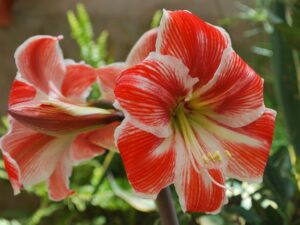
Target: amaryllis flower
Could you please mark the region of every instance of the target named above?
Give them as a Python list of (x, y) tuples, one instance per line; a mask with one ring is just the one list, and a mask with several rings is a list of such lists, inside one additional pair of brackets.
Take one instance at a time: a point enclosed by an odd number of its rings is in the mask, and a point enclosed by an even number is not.
[(115, 149), (113, 138), (114, 128), (119, 125), (119, 117), (115, 109), (104, 109), (93, 107), (94, 102), (90, 103), (86, 100), (90, 93), (92, 84), (98, 84), (103, 91), (101, 101), (110, 102), (114, 101), (113, 90), (116, 72), (122, 69), (117, 64), (104, 67), (100, 69), (95, 69), (82, 63), (75, 63), (70, 60), (64, 60), (58, 43), (61, 37), (43, 36), (36, 36), (29, 39), (16, 50), (15, 57), (18, 73), (11, 90), (9, 100), (9, 116), (10, 129), (8, 133), (2, 137), (0, 143), (7, 172), (15, 193), (17, 194), (23, 186), (33, 185), (43, 181), (48, 181), (50, 199), (61, 200), (74, 192), (69, 189), (69, 179), (73, 165), (103, 153), (105, 149)]
[(115, 91), (116, 99), (116, 106), (122, 109), (125, 115), (125, 119), (117, 130), (115, 135), (118, 147), (124, 162), (128, 177), (135, 191), (145, 196), (156, 197), (160, 190), (169, 185), (174, 184), (183, 210), (209, 212), (217, 212), (226, 200), (224, 187), (225, 177), (235, 178), (240, 180), (257, 182), (261, 181), (271, 145), (276, 112), (265, 107), (263, 101), (263, 80), (235, 52), (232, 48), (229, 36), (223, 29), (208, 24), (187, 11), (164, 11), (160, 26), (158, 30), (155, 52), (151, 53), (147, 58), (137, 65), (125, 70), (117, 80)]

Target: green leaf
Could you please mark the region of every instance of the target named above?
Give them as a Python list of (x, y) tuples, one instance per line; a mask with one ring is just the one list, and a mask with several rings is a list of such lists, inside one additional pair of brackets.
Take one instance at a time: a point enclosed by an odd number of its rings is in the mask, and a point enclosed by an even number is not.
[(81, 58), (88, 64), (92, 66), (97, 68), (103, 65), (107, 64), (108, 55), (107, 52), (107, 47), (108, 31), (103, 31), (97, 39), (97, 42), (94, 41), (94, 33), (90, 19), (88, 14), (85, 8), (82, 4), (77, 4), (77, 12), (69, 11), (67, 12), (67, 16), (71, 30), (71, 35), (78, 45), (79, 46)]
[(268, 164), (265, 171), (264, 181), (267, 186), (272, 190), (274, 198), (279, 205), (284, 207), (289, 199), (293, 197), (296, 188), (294, 180), (291, 174), (292, 168), (289, 156), (288, 151), (285, 147), (282, 147), (273, 155), (269, 159)]
[(265, 210), (266, 217), (264, 218), (263, 225), (283, 225), (287, 224), (283, 217), (279, 212), (279, 211), (269, 206)]
[(244, 218), (248, 225), (249, 224), (253, 225), (257, 225), (261, 224), (262, 219), (259, 216), (256, 211), (251, 209), (249, 210), (247, 210), (242, 207), (235, 205), (231, 206), (227, 206), (226, 208), (226, 211), (230, 213), (234, 213)]
[(116, 195), (125, 201), (134, 208), (140, 211), (145, 212), (150, 212), (155, 210), (156, 208), (154, 200), (146, 199), (141, 198), (136, 195), (132, 193), (127, 190), (122, 189), (115, 180), (112, 176), (109, 176), (109, 181), (113, 191)]
[(300, 50), (300, 27), (293, 26), (289, 26), (289, 25), (285, 23), (280, 23), (282, 24), (276, 24), (275, 27), (282, 33), (284, 38), (286, 42), (290, 47), (295, 49)]
[(157, 10), (154, 14), (154, 15), (151, 22), (151, 28), (154, 28), (159, 26), (161, 18), (162, 18), (162, 10)]
[(29, 220), (27, 224), (30, 225), (39, 225), (42, 220), (42, 219), (51, 215), (56, 211), (61, 208), (62, 205), (54, 204), (52, 204), (52, 205), (41, 208), (38, 209)]
[(101, 92), (98, 84), (96, 83), (91, 86), (91, 90), (88, 97), (87, 96), (87, 101), (90, 102), (96, 102), (101, 96)]

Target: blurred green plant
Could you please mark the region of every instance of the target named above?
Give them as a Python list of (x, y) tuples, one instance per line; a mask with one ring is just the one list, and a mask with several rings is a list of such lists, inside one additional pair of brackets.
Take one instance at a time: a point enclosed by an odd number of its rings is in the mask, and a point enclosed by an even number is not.
[(67, 16), (71, 30), (71, 36), (76, 42), (80, 49), (80, 54), (82, 59), (88, 64), (96, 68), (106, 64), (110, 59), (107, 52), (107, 42), (109, 34), (106, 30), (101, 32), (96, 41), (94, 41), (94, 33), (93, 28), (91, 24), (89, 16), (85, 8), (82, 4), (77, 4), (77, 13), (71, 10), (67, 11)]

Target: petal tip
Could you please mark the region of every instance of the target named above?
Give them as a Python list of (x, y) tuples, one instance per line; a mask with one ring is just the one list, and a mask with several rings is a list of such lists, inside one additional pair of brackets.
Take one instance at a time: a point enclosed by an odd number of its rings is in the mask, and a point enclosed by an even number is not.
[(55, 38), (59, 41), (60, 41), (64, 39), (64, 36), (63, 35), (59, 35)]

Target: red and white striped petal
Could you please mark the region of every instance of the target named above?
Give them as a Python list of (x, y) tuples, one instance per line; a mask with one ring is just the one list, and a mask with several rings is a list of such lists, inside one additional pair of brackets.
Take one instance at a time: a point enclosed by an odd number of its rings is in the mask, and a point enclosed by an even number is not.
[(213, 79), (206, 85), (194, 91), (192, 99), (189, 103), (190, 107), (201, 112), (201, 111), (208, 116), (219, 122), (232, 127), (240, 127), (252, 122), (261, 116), (265, 109), (263, 101), (263, 79), (256, 74), (254, 70), (247, 65), (233, 50), (229, 50), (224, 55), (220, 66)]
[(116, 140), (127, 174), (129, 180), (136, 192), (146, 196), (155, 198), (161, 189), (173, 183), (174, 177), (175, 161), (174, 140), (172, 136), (166, 139), (164, 138), (160, 138), (152, 134), (139, 129), (135, 127), (127, 121), (123, 121), (121, 126), (116, 130)]
[(30, 101), (34, 99), (36, 95), (36, 89), (32, 86), (22, 81), (15, 79), (17, 80), (14, 80), (10, 93), (9, 98), (9, 107), (11, 107), (16, 104), (23, 103), (21, 102), (26, 102)]
[(183, 211), (198, 212), (208, 212), (215, 213), (219, 211), (221, 207), (225, 202), (225, 192), (223, 187), (225, 179), (221, 170), (215, 169), (209, 169), (203, 168), (195, 170), (187, 151), (188, 151), (186, 144), (183, 140), (180, 133), (176, 132), (175, 144), (176, 158), (176, 166), (175, 179), (174, 183), (176, 191), (179, 197), (180, 204)]
[(15, 120), (10, 118), (11, 129), (8, 134), (4, 135), (1, 139), (0, 144), (4, 157), (7, 172), (15, 192), (17, 194), (22, 186), (33, 185), (39, 183), (48, 179), (55, 169), (56, 165), (63, 153), (67, 148), (70, 143), (70, 140), (68, 136), (58, 139), (51, 136), (36, 132), (24, 126)]
[(193, 77), (199, 77), (199, 85), (204, 85), (211, 79), (219, 66), (224, 50), (231, 45), (228, 34), (222, 29), (211, 25), (203, 21), (188, 11), (164, 11), (158, 33), (156, 48), (157, 51), (164, 55), (170, 55), (182, 60), (183, 62), (190, 70), (189, 74)]
[(118, 151), (118, 150), (115, 144), (114, 135), (116, 129), (120, 124), (120, 122), (116, 121), (97, 129), (90, 132), (89, 133), (87, 139), (90, 143), (92, 143), (97, 146), (101, 147), (105, 149), (116, 151)]
[(162, 137), (166, 137), (171, 134), (172, 130), (171, 131), (170, 119), (176, 106), (188, 96), (192, 89), (193, 85), (197, 82), (197, 78), (191, 78), (188, 74), (188, 69), (178, 60), (174, 57), (161, 55), (156, 53), (151, 53), (143, 62), (123, 72), (117, 81), (115, 92), (116, 98), (121, 108), (125, 113), (125, 116), (129, 117), (131, 122), (136, 126), (142, 129)]
[(143, 61), (150, 53), (151, 52), (155, 51), (155, 47), (157, 36), (158, 29), (156, 28), (154, 28), (144, 33), (139, 39), (133, 47), (130, 52), (128, 56), (126, 61), (129, 67), (132, 66), (133, 66)]
[(124, 63), (116, 63), (105, 66), (104, 66), (97, 70), (97, 75), (99, 80), (101, 93), (101, 100), (106, 101), (113, 103), (115, 99), (114, 90), (116, 83), (117, 78), (121, 75), (122, 71), (126, 69), (126, 64)]
[(54, 171), (50, 177), (48, 182), (49, 198), (54, 201), (59, 201), (64, 199), (73, 194), (74, 194), (74, 191), (69, 188), (69, 177), (71, 176), (72, 170), (72, 163), (68, 151), (65, 151), (58, 162)]
[(17, 50), (15, 54), (15, 58), (19, 73), (21, 74), (21, 77), (42, 91), (49, 94), (50, 91), (55, 91), (59, 90), (63, 79), (65, 74), (65, 69), (62, 52), (59, 46), (58, 42), (63, 37), (41, 36), (34, 36), (25, 41)]
[(77, 64), (73, 63), (75, 64), (68, 64), (66, 68), (66, 74), (63, 81), (61, 88), (61, 92), (63, 96), (65, 96), (68, 100), (69, 101), (73, 101), (78, 104), (87, 102), (86, 101), (87, 96), (88, 97), (91, 85), (95, 83), (97, 79), (97, 74), (96, 69), (93, 68), (88, 65), (84, 64)]
[(244, 181), (261, 182), (262, 180), (264, 170), (267, 163), (268, 158), (272, 143), (276, 113), (276, 112), (270, 109), (266, 109), (263, 115), (258, 119), (250, 124), (246, 126), (241, 128), (237, 128), (236, 131), (260, 141), (262, 143), (262, 147), (254, 147), (250, 145), (240, 144), (236, 144), (231, 141), (224, 141), (223, 144), (224, 148), (230, 152), (231, 156), (231, 160), (229, 161), (225, 175), (234, 178)]
[(181, 173), (176, 176), (175, 186), (179, 199), (183, 211), (196, 212), (204, 212), (215, 213), (219, 212), (221, 208), (225, 202), (225, 192), (224, 188), (219, 186), (212, 181), (213, 179), (224, 186), (224, 179), (223, 175), (221, 171), (215, 169), (207, 170), (203, 168), (202, 174), (197, 173), (188, 161), (187, 161)]
[(96, 145), (89, 141), (88, 139), (90, 135), (90, 132), (85, 132), (87, 133), (83, 133), (77, 136), (72, 144), (71, 149), (71, 155), (72, 161), (76, 164), (77, 164), (82, 161), (88, 160), (96, 156), (104, 153), (105, 151), (103, 148)]
[[(199, 119), (199, 136), (201, 137), (201, 128), (205, 129), (213, 135), (214, 135), (215, 139), (205, 140), (203, 141), (212, 141), (216, 143), (220, 146), (220, 149), (213, 149), (213, 151), (220, 151), (222, 158), (220, 159), (226, 161), (226, 165), (224, 168), (224, 172), (226, 176), (244, 181), (261, 182), (263, 174), (267, 161), (272, 142), (276, 112), (267, 108), (263, 115), (255, 121), (241, 128), (232, 128), (212, 120), (198, 117)], [(194, 127), (197, 128), (197, 127), (194, 123)]]
[(96, 127), (102, 124), (107, 124), (114, 121), (115, 115), (106, 110), (96, 108), (88, 107), (83, 107), (65, 103), (61, 102), (46, 102), (43, 104), (25, 104), (18, 107), (13, 107), (9, 109), (9, 114), (14, 118), (25, 125), (33, 129), (37, 129), (38, 131), (47, 133), (55, 136), (60, 134), (78, 130), (88, 128)]

